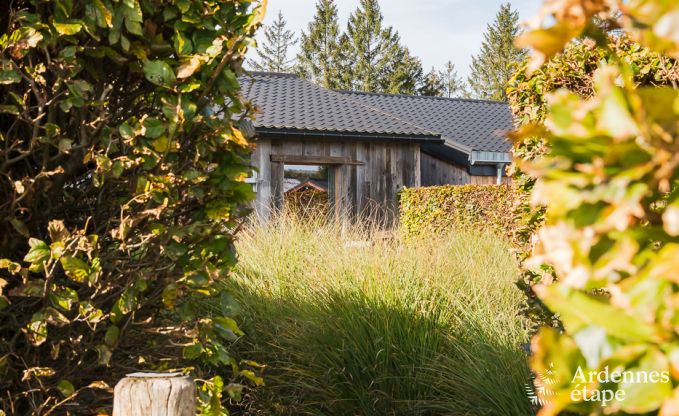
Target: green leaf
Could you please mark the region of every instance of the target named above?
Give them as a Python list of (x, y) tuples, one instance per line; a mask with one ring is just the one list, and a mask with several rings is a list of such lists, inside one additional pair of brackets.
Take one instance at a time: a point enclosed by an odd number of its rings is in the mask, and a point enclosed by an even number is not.
[(75, 388), (71, 382), (67, 380), (63, 379), (64, 380), (60, 380), (57, 384), (57, 388), (61, 394), (65, 397), (69, 397), (70, 396), (75, 392)]
[(70, 288), (63, 288), (54, 290), (49, 293), (49, 298), (52, 305), (62, 310), (66, 311), (70, 311), (74, 305), (79, 301), (78, 295), (76, 291)]
[(265, 385), (264, 380), (263, 378), (258, 376), (251, 370), (242, 370), (241, 369), (240, 374), (252, 382), (258, 387), (263, 386)]
[(44, 241), (34, 238), (29, 238), (29, 246), (31, 247), (29, 251), (24, 258), (24, 261), (28, 262), (32, 264), (37, 264), (41, 265), (43, 262), (48, 260), (51, 256), (51, 251), (48, 245)]
[(118, 341), (120, 334), (120, 329), (116, 326), (114, 325), (109, 327), (106, 332), (104, 339), (105, 344), (109, 346), (110, 347), (114, 347)]
[(241, 336), (245, 335), (243, 331), (239, 328), (235, 320), (231, 318), (227, 317), (217, 317), (213, 319), (214, 325), (215, 330), (220, 336), (229, 341), (235, 341)]
[(189, 0), (177, 0), (176, 3), (177, 8), (183, 13), (185, 13), (189, 11), (191, 5), (191, 1)]
[(183, 56), (190, 55), (193, 50), (193, 46), (191, 40), (187, 37), (186, 37), (184, 33), (180, 31), (175, 31), (175, 34), (173, 40), (174, 49), (180, 57)]
[[(651, 349), (639, 360), (638, 364), (625, 370), (637, 375), (629, 380), (621, 382), (618, 388), (625, 392), (624, 400), (617, 403), (626, 414), (644, 414), (655, 410), (668, 398), (672, 395), (673, 388), (671, 383), (669, 363), (666, 356), (660, 351), (656, 349)], [(637, 380), (643, 380), (652, 375), (662, 375), (663, 373), (667, 375), (666, 380), (659, 379), (648, 382), (634, 382)]]
[(82, 260), (78, 258), (70, 256), (63, 256), (60, 260), (62, 266), (67, 276), (73, 280), (80, 283), (84, 282), (89, 277), (90, 273), (90, 268), (88, 264)]
[(121, 43), (121, 48), (122, 48), (124, 52), (129, 52), (130, 46), (130, 42), (126, 36), (125, 35), (121, 35), (120, 41)]
[(191, 360), (196, 359), (201, 356), (201, 355), (203, 351), (202, 345), (198, 343), (195, 343), (195, 344), (188, 346), (183, 349), (183, 354), (184, 358)]
[(111, 169), (111, 174), (115, 179), (120, 178), (122, 174), (124, 171), (124, 164), (121, 160), (117, 160), (115, 161), (114, 161), (112, 166)]
[(0, 113), (16, 115), (20, 115), (20, 112), (18, 107), (14, 105), (0, 105)]
[(170, 85), (176, 81), (175, 75), (171, 67), (164, 60), (156, 60), (154, 61), (147, 61), (144, 65), (144, 72), (147, 79), (154, 84), (161, 86), (166, 86)]
[(29, 237), (29, 233), (28, 229), (24, 223), (16, 218), (10, 218), (10, 223), (15, 230), (20, 234), (25, 237)]
[(97, 15), (97, 24), (101, 27), (112, 27), (112, 23), (113, 15), (111, 11), (105, 6), (101, 0), (93, 0), (93, 5), (95, 6)]
[(125, 316), (137, 308), (138, 304), (138, 299), (134, 289), (130, 288), (121, 295), (116, 303), (116, 305), (121, 313)]
[(109, 366), (112, 356), (112, 351), (108, 346), (104, 345), (98, 345), (93, 349), (98, 353), (98, 357), (97, 364), (104, 366)]
[(27, 337), (29, 341), (32, 345), (37, 346), (42, 345), (47, 339), (47, 323), (44, 316), (43, 312), (36, 312), (32, 317), (30, 322), (27, 326)]
[(55, 22), (52, 23), (57, 32), (61, 35), (74, 35), (80, 32), (83, 26), (82, 22), (75, 20), (71, 20), (63, 23)]
[(169, 138), (168, 140), (167, 136), (163, 136), (156, 139), (152, 141), (152, 146), (155, 151), (159, 153), (164, 153), (168, 151), (170, 147)]
[(124, 19), (125, 27), (129, 33), (141, 36), (143, 35), (142, 30), (141, 24), (143, 20), (142, 11), (137, 1), (136, 0), (130, 1), (125, 4), (121, 5), (122, 9), (122, 14)]
[(11, 69), (13, 70), (4, 70), (0, 71), (0, 85), (3, 84), (11, 84), (20, 82), (22, 78), (20, 74), (20, 73), (15, 70)]
[(72, 139), (68, 139), (64, 138), (59, 141), (58, 145), (58, 149), (60, 153), (67, 153), (67, 155), (72, 147), (73, 143)]
[(132, 139), (137, 136), (136, 135), (134, 130), (128, 123), (124, 123), (119, 126), (119, 132), (122, 138), (127, 140)]
[(236, 383), (229, 383), (225, 388), (226, 391), (230, 399), (234, 400), (234, 401), (238, 402), (242, 401), (242, 394), (244, 387), (243, 385)]
[(241, 313), (241, 307), (237, 300), (230, 294), (225, 291), (220, 294), (220, 311), (224, 314), (232, 317), (237, 316)]
[(79, 316), (83, 318), (88, 322), (92, 324), (98, 323), (102, 321), (104, 317), (104, 313), (99, 309), (95, 307), (92, 303), (87, 301), (82, 301), (84, 302), (79, 302), (78, 309)]
[(156, 118), (151, 117), (144, 120), (142, 132), (144, 136), (149, 138), (154, 139), (158, 138), (164, 134), (166, 130), (164, 122)]
[(163, 289), (162, 296), (162, 300), (164, 305), (168, 308), (172, 309), (175, 307), (176, 303), (179, 293), (178, 294), (179, 289), (178, 285), (174, 283), (170, 283)]
[(590, 296), (561, 285), (535, 288), (540, 297), (553, 312), (559, 313), (568, 332), (576, 333), (587, 326), (596, 326), (604, 329), (608, 335), (615, 337), (621, 340), (633, 342), (657, 342), (664, 338), (659, 329), (653, 325), (645, 322), (637, 316), (632, 315), (621, 309), (594, 299)]

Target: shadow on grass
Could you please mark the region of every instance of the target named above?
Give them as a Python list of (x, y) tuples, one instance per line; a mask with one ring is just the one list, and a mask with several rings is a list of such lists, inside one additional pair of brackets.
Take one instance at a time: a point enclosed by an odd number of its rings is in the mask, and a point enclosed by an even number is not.
[(230, 281), (227, 287), (243, 305), (242, 326), (247, 334), (239, 345), (239, 354), (269, 365), (264, 375), (267, 386), (256, 391), (247, 414), (314, 415), (508, 415), (525, 416), (533, 414), (524, 387), (529, 378), (526, 359), (515, 337), (486, 322), (489, 318), (471, 305), (458, 301), (454, 307), (435, 307), (433, 299), (426, 302), (399, 300), (390, 301), (355, 290), (310, 289), (313, 296), (290, 291), (263, 294), (246, 284)]

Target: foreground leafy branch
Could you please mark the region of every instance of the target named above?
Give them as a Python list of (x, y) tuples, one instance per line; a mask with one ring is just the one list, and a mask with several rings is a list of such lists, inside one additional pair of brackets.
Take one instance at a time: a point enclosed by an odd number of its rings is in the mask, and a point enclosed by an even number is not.
[[(522, 143), (539, 136), (550, 146), (545, 154), (518, 161), (520, 168), (537, 180), (533, 191), (534, 203), (546, 207), (544, 227), (529, 263), (551, 265), (557, 281), (550, 285), (551, 275), (533, 289), (563, 324), (563, 332), (544, 327), (533, 340), (532, 368), (539, 374), (550, 374), (549, 394), (540, 415), (555, 415), (566, 409), (590, 414), (679, 414), (679, 389), (673, 388), (679, 380), (678, 339), (676, 334), (679, 250), (679, 95), (676, 85), (639, 87), (634, 79), (635, 69), (612, 49), (610, 61), (600, 63), (594, 75), (590, 98), (562, 90), (549, 95), (544, 123), (528, 123), (514, 136)], [(520, 38), (520, 44), (534, 48), (533, 71), (563, 48), (575, 36), (590, 35), (605, 47), (605, 39), (594, 20), (621, 26), (632, 39), (669, 59), (679, 58), (679, 6), (676, 2), (644, 0), (626, 2), (557, 0), (544, 7), (543, 23)], [(645, 375), (660, 374), (655, 382), (638, 382)], [(591, 379), (583, 374), (609, 375)], [(606, 401), (602, 399), (606, 392), (614, 394)], [(612, 377), (624, 373), (631, 377)]]
[[(679, 85), (679, 66), (675, 60), (649, 50), (622, 33), (605, 33), (607, 44), (601, 45), (590, 39), (569, 43), (563, 51), (536, 70), (528, 71), (529, 60), (514, 74), (507, 91), (509, 102), (516, 120), (521, 125), (543, 123), (548, 108), (547, 97), (559, 89), (568, 90), (584, 98), (590, 98), (595, 94), (593, 78), (596, 71), (602, 62), (621, 60), (629, 64), (635, 85), (640, 86), (670, 87)], [(530, 249), (519, 251), (521, 261), (529, 257), (531, 245), (536, 241), (532, 238), (544, 222), (544, 210), (531, 205), (529, 196), (535, 186), (535, 178), (518, 169), (514, 165), (513, 179), (521, 196), (525, 195), (515, 209), (515, 221), (520, 225), (514, 228), (514, 239)], [(519, 284), (527, 295), (523, 313), (531, 319), (534, 332), (542, 324), (549, 324), (559, 328), (559, 322), (539, 300), (530, 287), (541, 280), (553, 278), (551, 268), (540, 265), (534, 269), (524, 268)], [(549, 151), (549, 143), (542, 136), (524, 136), (514, 143), (514, 155), (522, 160), (534, 160)]]
[[(206, 411), (220, 412), (222, 391), (236, 399), (240, 393), (239, 375), (261, 383), (256, 374), (229, 355), (229, 344), (243, 334), (232, 317), (201, 314), (197, 300), (217, 295), (211, 283), (226, 274), (235, 261), (232, 239), (252, 192), (242, 180), (247, 174), (250, 145), (237, 126), (252, 111), (242, 100), (237, 79), (245, 53), (263, 16), (265, 3), (199, 0), (16, 0), (3, 5), (0, 21), (0, 384), (0, 408), (9, 414), (61, 414), (66, 409), (83, 413), (107, 403), (108, 385), (133, 368), (183, 368), (194, 365), (199, 377), (219, 368), (227, 383), (218, 378), (200, 385)], [(231, 298), (223, 294), (221, 311), (227, 315), (236, 308)]]

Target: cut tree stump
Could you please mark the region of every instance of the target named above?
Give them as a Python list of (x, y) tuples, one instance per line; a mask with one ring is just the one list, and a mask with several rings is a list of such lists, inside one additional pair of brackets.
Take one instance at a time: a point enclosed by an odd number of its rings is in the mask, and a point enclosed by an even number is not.
[(128, 375), (115, 386), (114, 397), (113, 416), (195, 416), (196, 412), (195, 396), (196, 392), (195, 384), (191, 378), (180, 373), (134, 373)]

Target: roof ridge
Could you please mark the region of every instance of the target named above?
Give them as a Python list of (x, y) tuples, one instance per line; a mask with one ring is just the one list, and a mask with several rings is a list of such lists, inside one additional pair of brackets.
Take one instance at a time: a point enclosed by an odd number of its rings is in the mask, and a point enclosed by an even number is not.
[(473, 102), (482, 103), (493, 104), (508, 105), (508, 103), (500, 101), (481, 99), (450, 97), (427, 96), (406, 94), (399, 93), (399, 94), (384, 93), (378, 92), (368, 92), (349, 90), (332, 90), (345, 95), (364, 95), (385, 96), (403, 98), (428, 99), (432, 100), (453, 101)]
[(291, 73), (278, 72), (270, 71), (246, 71), (246, 75), (257, 76), (272, 76), (283, 77), (296, 78), (300, 78), (299, 74)]

